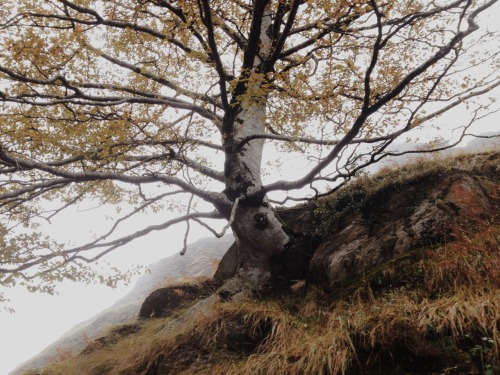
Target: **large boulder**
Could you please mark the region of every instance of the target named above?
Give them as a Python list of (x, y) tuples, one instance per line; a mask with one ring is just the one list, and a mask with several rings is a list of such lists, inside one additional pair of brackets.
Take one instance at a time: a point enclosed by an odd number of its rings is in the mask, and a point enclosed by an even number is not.
[(316, 282), (332, 287), (348, 282), (373, 270), (378, 266), (402, 255), (408, 251), (426, 247), (453, 239), (465, 227), (473, 228), (476, 222), (489, 217), (495, 208), (492, 190), (486, 189), (478, 179), (463, 171), (454, 171), (443, 174), (434, 174), (425, 176), (400, 184), (394, 184), (380, 190), (369, 196), (360, 197), (360, 201), (351, 208), (344, 210), (331, 229), (325, 234), (310, 263), (310, 276)]
[(196, 300), (207, 297), (215, 292), (215, 285), (211, 280), (207, 280), (199, 283), (190, 283), (174, 285), (158, 289), (152, 292), (145, 300), (142, 304), (139, 313), (139, 317), (142, 318), (165, 317), (182, 308), (191, 304)]

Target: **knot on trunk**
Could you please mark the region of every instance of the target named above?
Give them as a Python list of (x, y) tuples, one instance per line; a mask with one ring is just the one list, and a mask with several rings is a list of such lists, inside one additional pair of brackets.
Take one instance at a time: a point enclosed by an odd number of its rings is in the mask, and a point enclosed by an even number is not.
[(256, 229), (263, 230), (267, 228), (269, 221), (269, 220), (266, 213), (258, 213), (254, 215), (255, 227)]

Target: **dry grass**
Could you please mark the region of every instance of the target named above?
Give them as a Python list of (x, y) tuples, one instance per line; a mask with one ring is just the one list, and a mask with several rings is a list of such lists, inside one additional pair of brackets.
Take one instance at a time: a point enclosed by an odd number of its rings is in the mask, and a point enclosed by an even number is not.
[(95, 375), (114, 374), (119, 374), (121, 368), (127, 368), (127, 359), (130, 355), (154, 344), (156, 333), (167, 324), (169, 319), (163, 319), (161, 320), (150, 320), (141, 322), (141, 329), (136, 333), (123, 338), (110, 345), (106, 345), (98, 350), (93, 350), (86, 354), (81, 354), (59, 361), (45, 369), (32, 372), (34, 374), (74, 375), (89, 374)]
[[(478, 179), (482, 185), (488, 185), (493, 180), (499, 181), (500, 171), (500, 152), (491, 152), (474, 154), (466, 153), (449, 156), (436, 154), (424, 156), (402, 165), (396, 163), (392, 166), (383, 168), (373, 175), (363, 174), (346, 184), (329, 196), (316, 202), (315, 213), (320, 233), (325, 234), (337, 225), (339, 221), (348, 210), (362, 207), (372, 196), (388, 188), (393, 189), (402, 189), (418, 181), (430, 176), (436, 176), (460, 171), (468, 173)], [(489, 193), (498, 195), (498, 191), (493, 191)]]
[(463, 233), (460, 239), (451, 243), (443, 245), (434, 251), (427, 259), (422, 261), (421, 267), (425, 272), (425, 286), (431, 295), (448, 291), (453, 292), (456, 288), (463, 287), (488, 289), (500, 286), (500, 235), (500, 223), (496, 225), (486, 225), (474, 234)]
[[(172, 318), (139, 321), (140, 329), (97, 350), (72, 357), (36, 373), (42, 375), (86, 375), (223, 374), (300, 375), (442, 373), (493, 374), (500, 369), (496, 364), (500, 363), (500, 224), (491, 217), (489, 222), (482, 221), (472, 228), (455, 228), (456, 240), (436, 248), (418, 249), (375, 270), (364, 278), (344, 287), (349, 293), (328, 293), (309, 286), (307, 293), (286, 295), (261, 300), (220, 304), (212, 316), (184, 325), (177, 330), (158, 334)], [(498, 153), (448, 162), (472, 172), (476, 175), (498, 176)], [(379, 189), (404, 173), (387, 173), (371, 184), (369, 189)], [(419, 163), (406, 172), (406, 178), (431, 172)], [(438, 169), (451, 166), (440, 161), (433, 165)]]
[(469, 172), (475, 175), (486, 175), (491, 177), (497, 175), (497, 180), (500, 173), (500, 152), (491, 151), (493, 152), (475, 153), (461, 153), (450, 155), (445, 155), (433, 154), (415, 158), (413, 161), (401, 165), (396, 163), (392, 166), (382, 168), (374, 176), (366, 175), (353, 181), (353, 184), (364, 185), (367, 192), (373, 192), (384, 188), (391, 185), (404, 184), (427, 175), (436, 174), (447, 173), (451, 171), (462, 171)]
[(404, 373), (415, 369), (419, 361), (431, 367), (416, 368), (421, 371), (433, 370), (462, 362), (469, 371), (485, 369), (500, 360), (500, 337), (498, 325), (500, 321), (500, 294), (498, 288), (466, 288), (462, 286), (436, 298), (427, 298), (423, 284), (412, 291), (390, 290), (383, 293), (367, 293), (365, 284), (352, 298), (325, 304), (316, 300), (318, 291), (311, 290), (306, 303), (281, 300), (224, 304), (220, 306), (215, 317), (198, 321), (183, 327), (180, 331), (156, 335), (168, 323), (168, 319), (144, 321), (140, 331), (98, 351), (68, 359), (39, 373), (44, 375), (103, 374), (249, 374), (271, 374), (276, 375), (369, 373), (374, 369), (391, 369), (391, 373)]

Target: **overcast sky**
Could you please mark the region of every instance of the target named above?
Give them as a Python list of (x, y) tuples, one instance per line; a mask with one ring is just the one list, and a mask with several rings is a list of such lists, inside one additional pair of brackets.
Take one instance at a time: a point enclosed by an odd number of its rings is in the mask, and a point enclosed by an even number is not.
[[(99, 285), (83, 285), (67, 282), (58, 289), (59, 295), (51, 296), (29, 293), (20, 288), (6, 289), (6, 294), (11, 300), (8, 306), (17, 310), (13, 315), (0, 309), (0, 375), (6, 374), (23, 362), (34, 356), (78, 323), (91, 317), (108, 307), (128, 292), (133, 286), (121, 286), (115, 290)], [(182, 245), (184, 225), (159, 233), (154, 234), (145, 239), (134, 242), (110, 255), (107, 260), (122, 267), (128, 267), (139, 264), (146, 265), (176, 253), (181, 249)], [(107, 224), (101, 220), (103, 213), (79, 213), (77, 223), (64, 217), (54, 223), (49, 230), (76, 241), (88, 239), (88, 234), (92, 229), (96, 230)], [(484, 120), (475, 128), (475, 132), (500, 132), (500, 117), (498, 113)], [(189, 242), (210, 235), (205, 230), (194, 225)], [(495, 25), (495, 16), (500, 15), (500, 6), (497, 2), (489, 18), (491, 25)], [(458, 122), (462, 119), (457, 115), (454, 119), (445, 119), (446, 123)], [(285, 169), (284, 174), (290, 171)], [(293, 163), (293, 169), (297, 166)], [(498, 89), (495, 94), (499, 94)]]

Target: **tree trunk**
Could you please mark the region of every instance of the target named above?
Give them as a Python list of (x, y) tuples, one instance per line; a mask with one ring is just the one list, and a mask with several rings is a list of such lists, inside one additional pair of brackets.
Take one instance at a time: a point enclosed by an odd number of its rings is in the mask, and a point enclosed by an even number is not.
[(272, 276), (271, 271), (271, 260), (280, 256), (288, 243), (289, 238), (275, 214), (270, 206), (260, 206), (258, 207), (241, 207), (237, 213), (237, 219), (234, 223), (232, 228), (236, 238), (236, 244), (238, 247), (238, 259), (240, 268), (238, 271), (238, 277), (242, 278), (250, 288), (260, 288), (267, 285)]
[(252, 140), (239, 149), (237, 145), (250, 134), (260, 134), (264, 132), (266, 103), (261, 99), (246, 103), (236, 117), (231, 136), (227, 137), (224, 145), (226, 152), (225, 172), (226, 182), (226, 195), (234, 202), (238, 197), (242, 202), (238, 204), (232, 227), (238, 248), (239, 278), (245, 283), (245, 287), (252, 289), (259, 288), (267, 284), (271, 276), (271, 259), (279, 255), (284, 249), (289, 239), (275, 213), (265, 196), (251, 195), (259, 191), (262, 186), (261, 176), (261, 167), (262, 153), (264, 142), (260, 140)]
[(242, 141), (250, 135), (265, 133), (266, 111), (268, 96), (266, 91), (267, 77), (263, 71), (264, 61), (272, 54), (272, 42), (270, 38), (272, 25), (272, 16), (267, 6), (261, 21), (258, 49), (249, 72), (243, 72), (234, 94), (230, 109), (226, 113), (223, 122), (223, 145), (226, 156), (224, 170), (226, 181), (225, 195), (233, 202), (240, 198), (232, 226), (238, 248), (238, 257), (239, 269), (237, 277), (248, 288), (257, 289), (267, 284), (271, 276), (271, 259), (283, 252), (289, 239), (276, 215), (264, 196), (256, 194), (262, 186), (261, 175), (261, 165), (264, 140), (254, 139), (240, 147)]

